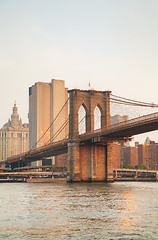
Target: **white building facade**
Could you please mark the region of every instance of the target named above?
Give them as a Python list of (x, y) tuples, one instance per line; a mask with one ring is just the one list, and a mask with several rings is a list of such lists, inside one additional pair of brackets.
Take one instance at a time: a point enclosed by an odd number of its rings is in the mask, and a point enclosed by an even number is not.
[(16, 104), (17, 103), (14, 103), (13, 112), (10, 119), (8, 121), (0, 130), (0, 161), (4, 161), (5, 160), (9, 157), (28, 151), (29, 147), (29, 129), (28, 124), (22, 124), (22, 120), (20, 119), (19, 118), (18, 110)]

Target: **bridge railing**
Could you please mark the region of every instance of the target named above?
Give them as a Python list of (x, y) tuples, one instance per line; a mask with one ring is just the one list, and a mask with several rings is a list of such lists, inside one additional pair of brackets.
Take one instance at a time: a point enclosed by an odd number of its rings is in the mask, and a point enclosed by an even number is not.
[[(99, 134), (101, 131), (106, 130), (110, 130), (115, 129), (121, 127), (125, 127), (135, 125), (139, 125), (141, 123), (145, 123), (153, 121), (156, 119), (158, 119), (158, 112), (150, 114), (147, 115), (144, 115), (140, 117), (135, 118), (128, 120), (123, 121), (119, 123), (108, 126), (107, 127), (98, 129), (93, 131), (93, 132), (96, 136), (97, 132)], [(79, 135), (85, 136), (90, 134), (90, 132), (82, 134)]]
[(153, 120), (158, 119), (158, 112), (150, 114), (147, 115), (144, 115), (140, 117), (135, 118), (121, 122), (117, 124), (114, 124), (107, 127), (109, 128), (113, 128), (111, 127), (116, 128), (118, 126), (129, 125), (133, 125), (133, 124), (137, 125), (143, 122), (145, 123), (146, 122), (151, 122), (151, 120)]
[(62, 144), (63, 145), (67, 143), (67, 138), (65, 138), (65, 139), (50, 143), (40, 147), (32, 149), (26, 152), (16, 155), (9, 157), (3, 162), (6, 163), (11, 162), (13, 160), (18, 159), (22, 160), (26, 157), (30, 157), (28, 156), (32, 154), (37, 154), (37, 152), (47, 151), (48, 150), (54, 146), (54, 148), (56, 147), (57, 149), (58, 145), (60, 148)]
[(119, 123), (108, 126), (107, 128), (111, 128), (113, 127), (115, 128), (116, 126), (129, 125), (138, 124), (144, 122), (148, 122), (152, 120), (158, 119), (158, 112), (154, 113), (146, 115), (141, 116), (136, 118), (131, 118), (133, 119), (123, 121)]
[[(78, 135), (83, 137), (82, 138), (86, 137), (86, 136), (90, 135), (92, 139), (93, 135), (94, 135), (94, 137), (100, 134), (102, 130), (103, 131), (109, 131), (114, 129), (114, 130), (121, 127), (125, 127), (135, 125), (135, 126), (140, 124), (141, 123), (149, 123), (155, 120), (156, 118), (158, 121), (158, 112), (156, 113), (151, 114), (147, 115), (144, 115), (140, 117), (135, 118), (125, 121), (124, 121), (120, 123), (108, 126), (104, 128), (95, 130), (95, 131), (82, 134)], [(65, 138), (65, 139), (57, 141), (57, 142), (50, 143), (46, 145), (36, 148), (33, 149), (27, 152), (8, 158), (5, 162), (9, 162), (14, 159), (16, 158), (17, 159), (25, 158), (27, 155), (27, 157), (31, 154), (36, 154), (39, 152), (43, 151), (47, 151), (51, 148), (54, 147), (58, 148), (58, 144), (59, 145), (60, 149), (62, 145), (67, 144), (67, 142), (68, 138)]]

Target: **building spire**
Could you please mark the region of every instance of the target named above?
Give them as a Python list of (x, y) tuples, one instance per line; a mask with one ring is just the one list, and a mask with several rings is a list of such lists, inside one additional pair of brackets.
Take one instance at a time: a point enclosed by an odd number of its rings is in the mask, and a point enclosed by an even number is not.
[(16, 105), (16, 101), (14, 101), (13, 114), (12, 112), (11, 119), (11, 125), (14, 127), (18, 127), (19, 123), (19, 115), (17, 111), (18, 109)]

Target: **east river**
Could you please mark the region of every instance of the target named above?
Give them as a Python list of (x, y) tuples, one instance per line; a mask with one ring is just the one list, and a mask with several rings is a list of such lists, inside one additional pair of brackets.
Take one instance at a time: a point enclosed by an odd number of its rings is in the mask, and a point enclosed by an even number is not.
[(0, 239), (53, 239), (65, 239), (84, 239), (88, 240), (99, 239), (137, 239), (146, 240), (158, 239), (158, 182), (127, 182), (103, 183), (82, 183), (70, 184), (62, 183), (0, 183)]

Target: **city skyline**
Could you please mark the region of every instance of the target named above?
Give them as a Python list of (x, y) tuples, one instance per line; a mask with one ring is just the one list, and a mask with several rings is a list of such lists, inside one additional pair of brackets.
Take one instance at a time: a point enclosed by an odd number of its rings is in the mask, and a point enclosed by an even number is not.
[[(0, 129), (9, 118), (14, 100), (16, 100), (23, 122), (28, 122), (27, 116), (28, 112), (28, 90), (30, 86), (39, 81), (48, 82), (53, 78), (65, 80), (67, 88), (88, 89), (90, 81), (92, 89), (100, 90), (111, 90), (113, 94), (141, 101), (158, 103), (157, 97), (158, 77), (157, 62), (158, 58), (157, 39), (158, 41), (157, 26), (158, 19), (157, 12), (158, 2), (153, 0), (126, 1), (122, 0), (114, 1), (105, 1), (101, 0), (97, 1), (74, 1), (70, 0), (66, 1), (47, 1), (47, 6), (43, 0), (22, 2), (18, 0), (14, 1), (0, 1), (0, 20), (1, 30), (0, 47), (1, 51), (0, 60), (1, 64), (0, 79), (1, 88), (0, 103), (0, 108), (2, 113), (0, 121)], [(147, 136), (158, 142), (158, 131), (146, 134), (141, 137), (144, 142)], [(134, 138), (137, 142), (138, 137)]]

